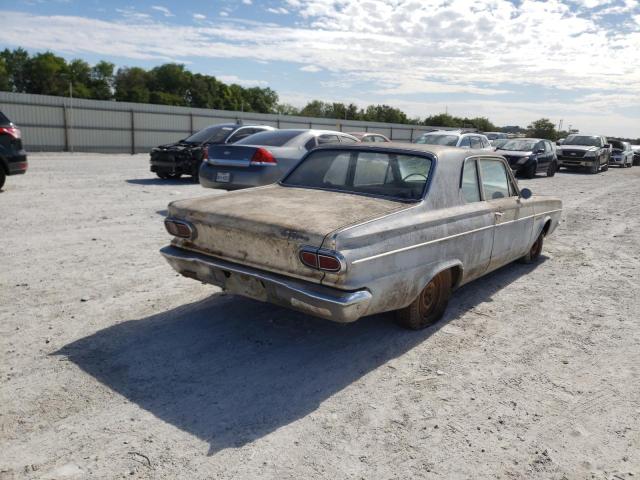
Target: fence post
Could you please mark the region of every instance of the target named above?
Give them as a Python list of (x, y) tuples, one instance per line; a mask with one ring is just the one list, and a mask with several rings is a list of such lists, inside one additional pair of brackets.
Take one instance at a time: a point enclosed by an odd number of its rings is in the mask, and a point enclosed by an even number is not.
[(390, 140), (393, 141), (393, 127), (390, 127)]
[(69, 151), (69, 133), (68, 129), (67, 112), (67, 108), (65, 104), (63, 104), (62, 107), (63, 117), (64, 139), (64, 151), (67, 152)]
[(415, 128), (411, 128), (410, 133), (410, 143), (413, 143), (414, 129)]
[(131, 132), (131, 155), (135, 155), (135, 116), (134, 111), (135, 110), (131, 109), (130, 114), (130, 118), (131, 122), (130, 126)]
[(190, 113), (190, 132), (192, 136), (194, 132), (194, 130), (193, 113)]

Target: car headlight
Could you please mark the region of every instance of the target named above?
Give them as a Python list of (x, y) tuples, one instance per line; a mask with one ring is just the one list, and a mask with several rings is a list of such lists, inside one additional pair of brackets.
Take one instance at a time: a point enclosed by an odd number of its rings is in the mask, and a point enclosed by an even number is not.
[(518, 165), (522, 165), (526, 163), (531, 157), (529, 156), (524, 156), (526, 157), (521, 157), (517, 162)]
[(587, 151), (584, 156), (585, 157), (595, 157), (596, 153), (595, 151)]

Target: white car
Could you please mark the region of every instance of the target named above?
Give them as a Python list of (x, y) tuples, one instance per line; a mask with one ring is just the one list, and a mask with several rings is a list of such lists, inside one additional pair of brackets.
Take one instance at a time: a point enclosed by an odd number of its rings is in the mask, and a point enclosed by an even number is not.
[(435, 145), (452, 146), (461, 148), (480, 149), (492, 151), (493, 149), (488, 139), (485, 135), (477, 133), (467, 133), (460, 131), (449, 131), (444, 130), (425, 133), (414, 142), (420, 144)]

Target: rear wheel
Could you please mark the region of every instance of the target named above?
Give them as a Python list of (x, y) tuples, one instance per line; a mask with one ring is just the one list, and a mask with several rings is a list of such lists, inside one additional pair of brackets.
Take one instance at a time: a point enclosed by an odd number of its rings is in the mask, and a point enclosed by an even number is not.
[(452, 275), (450, 270), (446, 270), (435, 276), (425, 287), (414, 301), (407, 307), (396, 312), (396, 322), (403, 327), (408, 329), (415, 330), (423, 329), (434, 324), (441, 318), (445, 311), (452, 291)]
[(526, 255), (520, 258), (521, 263), (529, 264), (535, 262), (539, 257), (541, 253), (543, 245), (544, 237), (544, 231), (540, 233), (540, 234), (529, 250)]
[(2, 189), (5, 183), (6, 177), (6, 175), (3, 169), (0, 166), (0, 189)]

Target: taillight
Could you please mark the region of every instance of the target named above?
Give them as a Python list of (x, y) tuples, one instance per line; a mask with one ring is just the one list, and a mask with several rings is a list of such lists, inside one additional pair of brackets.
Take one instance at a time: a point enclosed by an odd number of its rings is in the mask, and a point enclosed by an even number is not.
[(302, 263), (307, 266), (314, 269), (324, 271), (336, 273), (344, 269), (344, 262), (338, 253), (325, 250), (317, 249), (310, 247), (303, 247), (300, 251), (299, 257)]
[(21, 134), (20, 130), (16, 127), (11, 126), (13, 127), (0, 127), (0, 133), (4, 133), (9, 135), (15, 139), (19, 139), (21, 138)]
[(251, 159), (250, 165), (275, 165), (278, 163), (272, 153), (265, 149), (260, 146), (255, 152)]
[(191, 239), (195, 238), (195, 230), (189, 223), (181, 221), (170, 219), (165, 219), (165, 227), (169, 234), (178, 237)]

